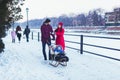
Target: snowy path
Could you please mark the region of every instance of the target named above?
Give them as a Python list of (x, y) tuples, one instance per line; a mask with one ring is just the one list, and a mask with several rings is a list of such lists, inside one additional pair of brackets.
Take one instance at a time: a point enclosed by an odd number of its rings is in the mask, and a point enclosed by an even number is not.
[(34, 40), (30, 40), (30, 42), (28, 43), (23, 39), (21, 43), (16, 42), (15, 44), (13, 43), (11, 43), (11, 39), (10, 36), (7, 36), (4, 40), (4, 41), (6, 44), (6, 48), (4, 53), (0, 54), (0, 80), (120, 80), (120, 62), (111, 61), (111, 60), (95, 56), (87, 54), (81, 55), (76, 51), (68, 49), (66, 49), (67, 55), (70, 59), (70, 60), (67, 67), (60, 66), (60, 65), (57, 67), (50, 66), (48, 62), (44, 62), (43, 57), (41, 50), (41, 42), (38, 42)]

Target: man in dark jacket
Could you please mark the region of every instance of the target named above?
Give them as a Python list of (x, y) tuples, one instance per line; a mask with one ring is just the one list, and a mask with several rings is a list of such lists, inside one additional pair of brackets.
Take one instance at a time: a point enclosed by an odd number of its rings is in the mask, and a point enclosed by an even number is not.
[[(46, 43), (49, 47), (51, 44), (51, 39), (50, 35), (52, 34), (53, 30), (51, 25), (50, 24), (50, 19), (46, 19), (42, 26), (41, 27), (41, 38), (42, 44), (42, 48), (44, 59), (45, 60), (47, 60), (47, 57), (45, 49), (46, 49)], [(49, 51), (49, 61), (51, 59), (50, 56), (50, 48)]]
[(27, 35), (26, 36), (26, 41), (29, 42), (29, 36), (30, 30), (28, 26), (28, 24), (25, 29), (23, 34)]

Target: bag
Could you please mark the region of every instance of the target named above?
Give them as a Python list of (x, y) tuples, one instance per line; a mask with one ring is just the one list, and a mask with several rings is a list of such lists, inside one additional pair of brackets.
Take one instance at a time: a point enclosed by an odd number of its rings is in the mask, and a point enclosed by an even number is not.
[(18, 31), (19, 34), (22, 34), (22, 31)]

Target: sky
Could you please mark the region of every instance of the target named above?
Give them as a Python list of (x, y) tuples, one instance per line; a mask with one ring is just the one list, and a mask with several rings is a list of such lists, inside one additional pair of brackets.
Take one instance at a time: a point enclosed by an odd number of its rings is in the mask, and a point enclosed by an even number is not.
[(120, 0), (27, 0), (23, 3), (25, 3), (22, 7), (22, 13), (24, 17), (23, 20), (20, 21), (24, 21), (27, 20), (26, 17), (27, 19), (26, 14), (26, 8), (29, 8), (28, 16), (29, 20), (34, 19), (38, 19), (48, 17), (57, 17), (64, 14), (70, 15), (73, 14), (85, 13), (89, 13), (87, 12), (94, 9), (100, 8), (104, 9), (106, 11), (111, 11), (116, 7), (120, 7), (119, 4), (120, 6)]

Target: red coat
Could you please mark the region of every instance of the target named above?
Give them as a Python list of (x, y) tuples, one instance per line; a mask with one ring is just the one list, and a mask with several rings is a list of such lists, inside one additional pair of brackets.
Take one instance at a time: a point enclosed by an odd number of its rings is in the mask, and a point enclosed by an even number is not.
[(59, 28), (57, 32), (55, 32), (56, 36), (56, 45), (61, 45), (63, 49), (64, 50), (65, 50), (65, 46), (64, 35), (64, 31), (63, 27), (61, 32)]

